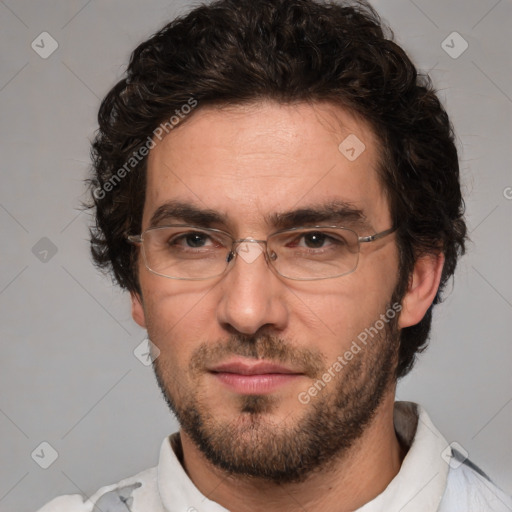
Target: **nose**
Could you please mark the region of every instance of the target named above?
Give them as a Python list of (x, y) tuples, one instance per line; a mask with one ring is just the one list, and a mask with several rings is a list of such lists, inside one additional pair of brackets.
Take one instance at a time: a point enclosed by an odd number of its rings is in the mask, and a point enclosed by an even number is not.
[(262, 328), (266, 328), (276, 331), (283, 331), (287, 325), (289, 314), (285, 298), (286, 286), (281, 279), (274, 274), (267, 263), (264, 250), (261, 244), (253, 242), (242, 242), (235, 249), (236, 253), (235, 260), (229, 264), (234, 265), (222, 279), (221, 288), (222, 295), (218, 304), (217, 315), (218, 321), (225, 330), (231, 331), (235, 330), (246, 335), (252, 335)]

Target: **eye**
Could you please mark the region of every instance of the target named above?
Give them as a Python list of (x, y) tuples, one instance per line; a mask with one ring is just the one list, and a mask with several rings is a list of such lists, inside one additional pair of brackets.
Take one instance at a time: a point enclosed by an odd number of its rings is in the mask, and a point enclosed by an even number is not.
[(351, 249), (353, 242), (349, 240), (348, 235), (340, 230), (328, 229), (313, 229), (309, 230), (292, 231), (282, 234), (280, 240), (276, 240), (277, 246), (289, 251), (293, 251), (294, 256), (299, 256), (310, 257), (314, 256), (323, 257), (334, 256), (339, 257), (341, 253)]
[(189, 233), (175, 237), (172, 241), (173, 244), (176, 245), (184, 244), (189, 247), (193, 248), (197, 248), (204, 247), (207, 243), (209, 238), (206, 234), (202, 233), (192, 232), (194, 233)]
[(302, 238), (306, 247), (316, 249), (314, 248), (319, 248), (323, 247), (325, 242), (330, 238), (325, 234), (321, 232), (310, 232), (305, 234), (300, 238)]
[(345, 245), (346, 242), (342, 236), (327, 233), (320, 231), (307, 231), (309, 232), (300, 233), (289, 245), (290, 247), (301, 248), (299, 247), (310, 249), (322, 249), (331, 248), (335, 246), (339, 247)]
[(212, 237), (205, 233), (199, 232), (190, 232), (172, 236), (168, 241), (169, 246), (177, 246), (183, 248), (190, 248), (195, 249), (207, 247), (211, 248), (221, 246), (220, 243), (213, 240)]

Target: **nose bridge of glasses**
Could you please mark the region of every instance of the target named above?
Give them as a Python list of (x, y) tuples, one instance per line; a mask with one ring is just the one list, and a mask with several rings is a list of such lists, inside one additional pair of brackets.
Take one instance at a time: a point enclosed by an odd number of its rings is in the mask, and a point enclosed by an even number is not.
[(248, 264), (252, 263), (262, 254), (266, 254), (267, 240), (260, 240), (252, 238), (245, 238), (243, 239), (238, 239), (233, 241), (231, 251), (228, 257), (228, 263), (232, 260), (235, 254), (244, 260)]
[(232, 242), (233, 247), (240, 246), (240, 244), (245, 243), (253, 243), (266, 245), (267, 241), (266, 240), (262, 240), (251, 238), (243, 238), (241, 239), (237, 239)]

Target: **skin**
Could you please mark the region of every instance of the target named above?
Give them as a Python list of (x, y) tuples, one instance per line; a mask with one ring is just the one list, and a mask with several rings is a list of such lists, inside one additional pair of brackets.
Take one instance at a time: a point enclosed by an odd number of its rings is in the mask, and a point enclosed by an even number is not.
[[(225, 347), (232, 335), (243, 335), (246, 341), (265, 334), (278, 338), (291, 353), (312, 355), (324, 370), (349, 349), (353, 340), (383, 314), (398, 281), (398, 252), (393, 234), (374, 243), (362, 244), (357, 271), (340, 278), (309, 282), (285, 280), (272, 272), (262, 256), (249, 263), (238, 257), (228, 273), (207, 281), (177, 281), (149, 273), (139, 257), (139, 277), (142, 294), (132, 293), (132, 314), (135, 321), (148, 330), (149, 337), (160, 350), (156, 368), (162, 385), (177, 407), (191, 402), (219, 425), (229, 427), (239, 436), (235, 444), (251, 446), (271, 431), (290, 432), (313, 410), (315, 400), (303, 405), (296, 397), (314, 383), (313, 375), (300, 375), (266, 396), (258, 415), (242, 412), (245, 397), (227, 388), (206, 370), (192, 370), (200, 347)], [(236, 238), (264, 239), (277, 229), (265, 221), (267, 215), (338, 200), (347, 202), (364, 212), (369, 230), (358, 235), (371, 235), (391, 227), (389, 207), (384, 190), (377, 176), (378, 143), (367, 123), (328, 103), (282, 105), (268, 101), (242, 106), (201, 108), (151, 150), (147, 168), (147, 187), (142, 226), (146, 229), (155, 210), (166, 201), (177, 200), (224, 214), (227, 222), (212, 226), (229, 232)], [(282, 484), (229, 473), (211, 462), (182, 427), (183, 466), (199, 491), (231, 511), (276, 510), (284, 512), (298, 509), (344, 512), (357, 509), (382, 492), (398, 472), (405, 453), (396, 436), (393, 425), (393, 406), (396, 383), (390, 373), (381, 401), (360, 436), (320, 468), (298, 481)], [(412, 274), (398, 321), (398, 329), (415, 324), (424, 316), (437, 291), (443, 263), (442, 254), (419, 259)], [(329, 405), (343, 389), (364, 388), (381, 349), (376, 343), (355, 356), (362, 371), (342, 371), (321, 393), (320, 399)], [(366, 150), (352, 163), (339, 152), (338, 145), (351, 133), (365, 143)], [(253, 426), (263, 436), (252, 436), (246, 426)], [(224, 350), (219, 362), (228, 359), (228, 352)], [(213, 355), (203, 364), (214, 362)], [(296, 370), (304, 369), (295, 361)]]

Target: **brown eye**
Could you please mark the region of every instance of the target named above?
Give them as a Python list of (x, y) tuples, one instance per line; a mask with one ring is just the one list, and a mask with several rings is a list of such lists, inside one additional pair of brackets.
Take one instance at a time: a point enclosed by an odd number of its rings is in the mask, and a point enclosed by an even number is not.
[(305, 245), (309, 248), (319, 248), (323, 247), (325, 240), (326, 242), (327, 236), (320, 232), (312, 232), (304, 235), (304, 241)]
[(192, 233), (184, 236), (183, 239), (189, 247), (195, 248), (202, 247), (204, 246), (206, 242), (208, 237), (206, 235), (197, 233)]

